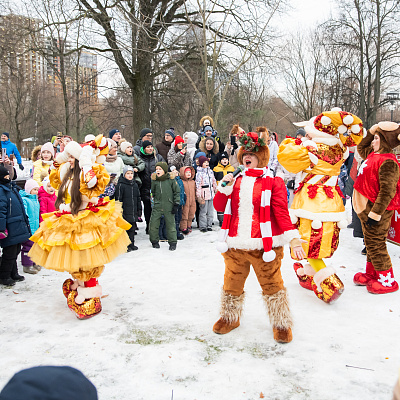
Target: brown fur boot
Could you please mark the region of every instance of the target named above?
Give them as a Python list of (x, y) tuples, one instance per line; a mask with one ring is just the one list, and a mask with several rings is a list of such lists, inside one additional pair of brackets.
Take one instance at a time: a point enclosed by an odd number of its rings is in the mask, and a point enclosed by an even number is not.
[(213, 331), (218, 334), (225, 334), (236, 328), (240, 325), (240, 319), (243, 307), (244, 300), (245, 296), (244, 292), (239, 296), (234, 296), (222, 290), (221, 295), (221, 308), (220, 312), (221, 318), (215, 323), (213, 327)]
[(286, 288), (283, 289), (272, 295), (263, 294), (264, 302), (266, 306), (270, 321), (273, 328), (274, 338), (277, 342), (284, 343), (289, 343), (292, 339), (292, 331), (291, 329), (293, 324), (291, 315), (289, 307), (289, 303)]

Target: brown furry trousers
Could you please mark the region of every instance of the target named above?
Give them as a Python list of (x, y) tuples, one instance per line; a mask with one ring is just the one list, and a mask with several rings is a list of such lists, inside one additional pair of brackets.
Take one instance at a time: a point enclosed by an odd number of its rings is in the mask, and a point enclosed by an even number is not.
[(382, 215), (381, 219), (377, 225), (373, 226), (368, 226), (366, 223), (368, 219), (368, 214), (372, 207), (372, 203), (368, 201), (366, 209), (358, 215), (360, 219), (364, 236), (364, 240), (367, 251), (367, 262), (371, 262), (376, 271), (385, 271), (392, 268), (391, 260), (386, 247), (386, 240), (394, 210), (386, 210)]
[(240, 296), (243, 292), (245, 283), (250, 271), (250, 265), (252, 265), (264, 295), (272, 295), (283, 289), (284, 285), (280, 269), (283, 256), (283, 247), (277, 247), (273, 249), (276, 254), (276, 258), (271, 262), (267, 263), (262, 260), (263, 250), (248, 250), (230, 249), (223, 254), (225, 261), (225, 270), (223, 290), (227, 293), (236, 296)]

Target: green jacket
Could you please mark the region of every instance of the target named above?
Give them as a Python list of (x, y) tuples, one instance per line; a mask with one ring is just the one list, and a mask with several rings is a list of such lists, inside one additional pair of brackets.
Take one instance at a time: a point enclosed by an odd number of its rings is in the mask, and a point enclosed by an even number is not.
[(138, 169), (138, 170), (137, 174), (135, 171), (134, 175), (134, 179), (138, 184), (140, 188), (142, 184), (142, 182), (138, 174), (144, 170), (145, 168), (145, 162), (133, 152), (134, 153), (130, 156), (129, 156), (125, 153), (118, 151), (117, 154), (122, 160), (124, 164), (125, 165), (129, 165), (133, 167)]
[(154, 203), (153, 209), (161, 210), (166, 213), (171, 212), (174, 204), (180, 204), (180, 190), (179, 186), (174, 178), (168, 173), (158, 178), (155, 172), (151, 176), (151, 191)]

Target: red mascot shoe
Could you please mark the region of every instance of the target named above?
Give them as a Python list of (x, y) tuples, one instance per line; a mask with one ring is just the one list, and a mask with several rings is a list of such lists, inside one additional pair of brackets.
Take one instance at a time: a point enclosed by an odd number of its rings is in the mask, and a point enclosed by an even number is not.
[(375, 279), (370, 280), (367, 284), (367, 289), (369, 293), (376, 294), (384, 294), (394, 292), (398, 290), (399, 286), (394, 277), (392, 268), (386, 271), (376, 271), (376, 275)]
[(377, 279), (377, 275), (372, 263), (367, 261), (366, 266), (366, 272), (364, 273), (360, 272), (355, 274), (353, 278), (353, 282), (357, 285), (362, 286), (366, 286), (371, 280), (375, 280)]
[[(297, 262), (293, 264), (293, 265), (296, 275), (299, 281), (300, 286), (304, 288), (309, 290), (313, 290), (312, 287), (313, 276), (315, 272), (313, 270), (308, 272), (307, 267), (307, 263), (305, 267), (301, 264), (302, 263)], [(308, 267), (312, 269), (311, 265)], [(310, 272), (310, 275), (306, 274)]]
[[(63, 284), (63, 288), (62, 286), (64, 296), (67, 298), (68, 298), (69, 294), (73, 291), (74, 291), (71, 287), (74, 283), (75, 282), (71, 279), (67, 279)], [(75, 291), (76, 293), (76, 290)]]
[(75, 314), (78, 319), (88, 319), (100, 313), (102, 310), (101, 302), (99, 297), (96, 297), (85, 300), (82, 304), (78, 304), (74, 301), (78, 294), (76, 291), (72, 291), (69, 295), (67, 301), (68, 306)]

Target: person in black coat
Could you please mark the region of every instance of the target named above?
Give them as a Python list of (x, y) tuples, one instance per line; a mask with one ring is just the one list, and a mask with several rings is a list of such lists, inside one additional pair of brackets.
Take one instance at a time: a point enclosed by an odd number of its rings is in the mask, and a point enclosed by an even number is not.
[(123, 172), (118, 181), (114, 194), (115, 200), (122, 202), (123, 214), (123, 218), (131, 224), (132, 226), (127, 232), (132, 244), (128, 245), (128, 252), (139, 249), (134, 243), (134, 237), (137, 224), (136, 224), (139, 214), (141, 216), (142, 210), (139, 187), (134, 179), (134, 172), (132, 166), (124, 166)]
[(14, 286), (16, 281), (23, 281), (24, 277), (20, 276), (18, 273), (16, 260), (21, 249), (21, 243), (26, 242), (31, 235), (30, 227), (28, 218), (26, 214), (22, 199), (16, 187), (15, 183), (10, 180), (9, 172), (4, 166), (0, 166), (0, 245), (3, 249), (2, 258), (0, 266), (0, 284), (10, 286)]
[(143, 203), (144, 209), (144, 213), (146, 224), (146, 234), (148, 231), (149, 223), (152, 209), (151, 204), (151, 176), (155, 171), (156, 162), (166, 162), (161, 155), (157, 154), (150, 141), (144, 141), (140, 150), (139, 155), (145, 163), (145, 169), (139, 173), (142, 183), (140, 190), (141, 199)]

